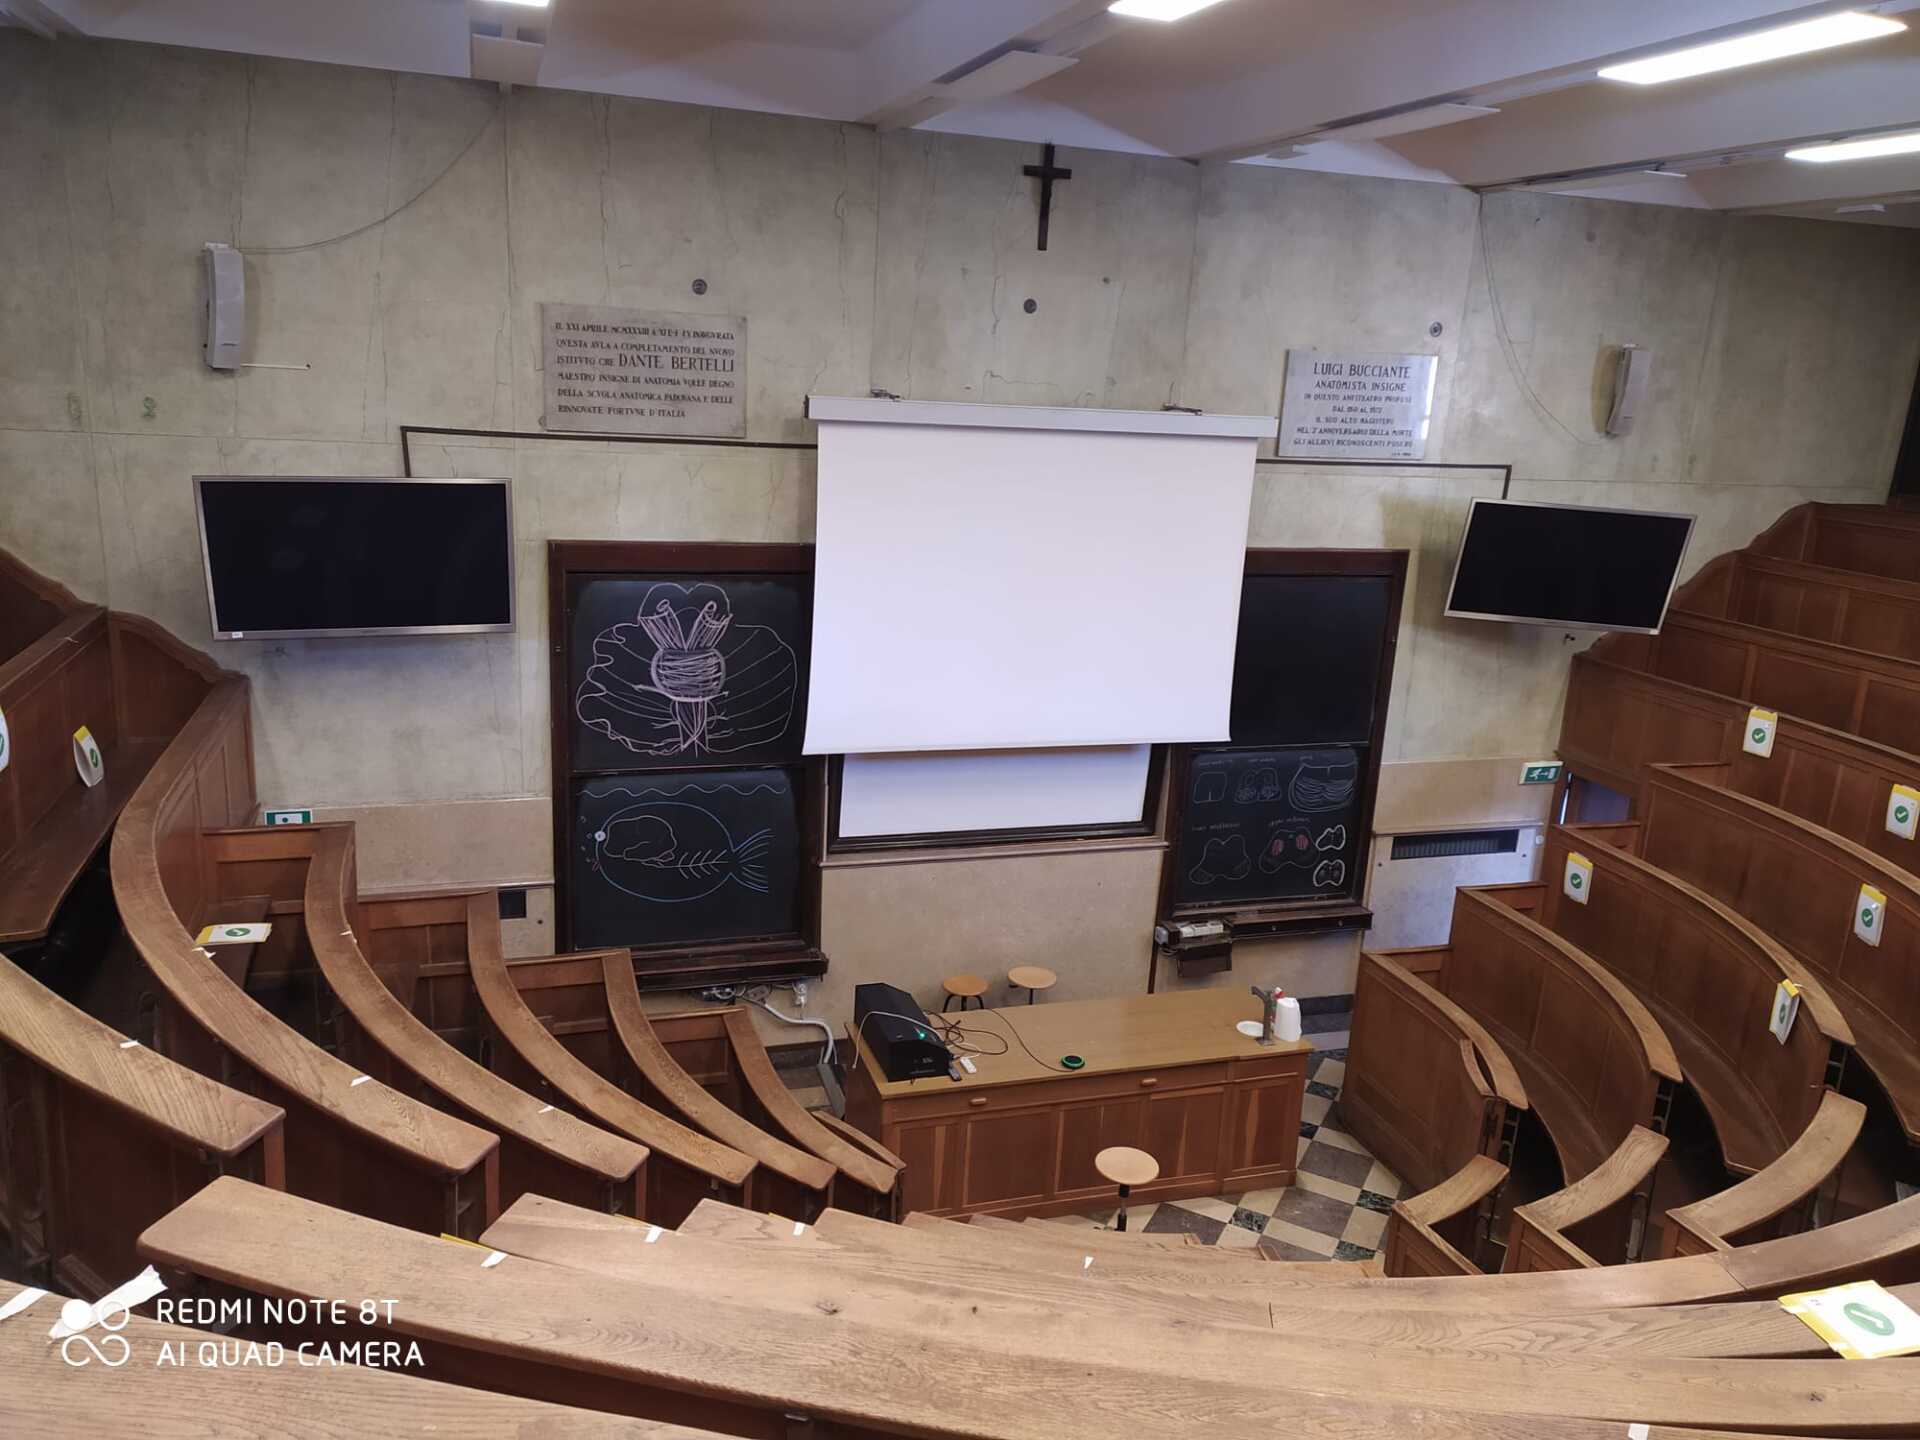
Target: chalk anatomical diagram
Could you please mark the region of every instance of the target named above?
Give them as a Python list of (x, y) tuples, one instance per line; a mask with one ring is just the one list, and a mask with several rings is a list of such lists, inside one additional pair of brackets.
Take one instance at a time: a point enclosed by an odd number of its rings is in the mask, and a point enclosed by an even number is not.
[(770, 889), (766, 865), (771, 839), (766, 828), (737, 839), (701, 798), (723, 792), (744, 795), (772, 789), (764, 785), (747, 792), (733, 786), (709, 786), (691, 782), (675, 790), (617, 791), (609, 793), (633, 796), (635, 802), (611, 812), (591, 834), (591, 868), (610, 884), (635, 898), (661, 903), (678, 903), (700, 899), (731, 883), (764, 895)]
[(1317, 813), (1341, 809), (1351, 801), (1358, 776), (1358, 759), (1350, 757), (1322, 763), (1303, 761), (1295, 771), (1287, 787), (1288, 799), (1295, 808), (1305, 813)]
[(1317, 836), (1297, 823), (1282, 822), (1275, 826), (1260, 854), (1259, 867), (1264, 873), (1275, 874), (1284, 869), (1311, 870), (1312, 884), (1317, 887), (1337, 887), (1345, 881), (1346, 867), (1343, 858), (1320, 859), (1326, 852), (1344, 850), (1346, 843), (1345, 825), (1324, 828)]
[(634, 620), (614, 625), (594, 637), (592, 662), (575, 698), (575, 711), (582, 723), (637, 754), (656, 757), (728, 754), (778, 741), (791, 724), (798, 686), (798, 663), (794, 651), (771, 627), (736, 624), (726, 590), (709, 582), (686, 586), (662, 581), (646, 590)]
[(1252, 863), (1248, 854), (1244, 837), (1237, 833), (1227, 837), (1210, 839), (1206, 842), (1198, 862), (1190, 874), (1191, 881), (1197, 885), (1209, 884), (1219, 879), (1240, 880), (1249, 873)]

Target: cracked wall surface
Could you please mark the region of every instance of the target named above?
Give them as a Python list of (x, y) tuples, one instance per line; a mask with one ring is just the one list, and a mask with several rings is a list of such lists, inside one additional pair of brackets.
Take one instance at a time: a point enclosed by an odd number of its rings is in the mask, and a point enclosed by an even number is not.
[[(1920, 344), (1920, 241), (1913, 232), (1355, 178), (1063, 150), (1048, 253), (1036, 252), (1032, 146), (569, 93), (136, 45), (40, 41), (8, 30), (0, 43), (0, 543), (90, 598), (148, 615), (252, 677), (261, 798), (361, 819), (363, 876), (371, 886), (549, 878), (544, 542), (553, 537), (804, 541), (812, 536), (813, 456), (791, 452), (427, 436), (414, 450), (420, 474), (508, 475), (515, 484), (518, 633), (430, 640), (212, 643), (190, 495), (193, 473), (398, 473), (400, 424), (537, 429), (541, 401), (538, 306), (546, 300), (747, 316), (749, 437), (805, 441), (804, 395), (887, 389), (912, 398), (1274, 413), (1291, 346), (1439, 353), (1432, 460), (1515, 464), (1516, 496), (1699, 512), (1694, 562), (1740, 543), (1801, 499), (1874, 500), (1884, 494)], [(1569, 646), (1558, 632), (1439, 619), (1465, 503), (1498, 488), (1489, 471), (1336, 471), (1270, 466), (1256, 484), (1252, 536), (1257, 545), (1409, 546), (1414, 555), (1386, 759), (1477, 764), (1552, 752)], [(1064, 960), (1062, 995), (1135, 987), (1143, 967), (1159, 852), (1136, 851), (833, 871), (827, 886), (828, 1006), (858, 979), (892, 971), (914, 936), (914, 977), (1044, 950)], [(201, 364), (200, 245), (212, 240), (247, 250), (249, 358), (267, 367), (222, 375)], [(1592, 418), (1600, 356), (1628, 340), (1655, 349), (1653, 399), (1632, 438), (1602, 441)], [(1230, 976), (1337, 990), (1352, 941), (1278, 947)]]

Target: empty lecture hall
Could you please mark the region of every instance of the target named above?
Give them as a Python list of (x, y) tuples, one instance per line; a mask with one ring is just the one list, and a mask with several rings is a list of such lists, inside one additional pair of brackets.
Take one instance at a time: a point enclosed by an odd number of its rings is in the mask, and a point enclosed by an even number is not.
[(40, 1440), (1674, 1440), (1920, 1436), (1920, 0), (1916, 0), (0, 0), (0, 1437)]

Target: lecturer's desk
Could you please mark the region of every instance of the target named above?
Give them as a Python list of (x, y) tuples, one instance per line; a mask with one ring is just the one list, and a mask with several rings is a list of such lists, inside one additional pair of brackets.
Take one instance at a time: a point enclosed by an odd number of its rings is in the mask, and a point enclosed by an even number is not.
[[(1094, 1156), (1105, 1147), (1123, 1145), (1144, 1149), (1160, 1163), (1160, 1179), (1133, 1192), (1134, 1204), (1284, 1186), (1294, 1177), (1309, 1043), (1278, 1041), (1268, 1048), (1234, 1030), (1235, 1021), (1260, 1018), (1260, 1003), (1243, 989), (1223, 988), (1024, 1006), (947, 1016), (970, 1032), (964, 1038), (990, 1051), (1005, 1042), (1007, 1054), (974, 1056), (977, 1073), (895, 1082), (883, 1078), (863, 1037), (854, 1037), (855, 1063), (847, 1080), (847, 1118), (906, 1161), (902, 1209), (950, 1216), (982, 1213), (1011, 1217), (1096, 1210), (1116, 1192), (1094, 1169)], [(1063, 1071), (1058, 1062), (1067, 1053), (1084, 1057), (1084, 1069)]]

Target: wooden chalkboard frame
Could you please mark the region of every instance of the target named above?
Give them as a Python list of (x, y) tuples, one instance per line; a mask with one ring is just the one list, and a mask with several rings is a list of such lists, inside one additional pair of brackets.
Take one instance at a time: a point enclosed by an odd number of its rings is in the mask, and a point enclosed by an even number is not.
[[(1409, 558), (1407, 549), (1248, 549), (1244, 576), (1340, 576), (1389, 581), (1389, 603), (1375, 692), (1377, 698), (1366, 743), (1359, 849), (1347, 891), (1330, 899), (1297, 899), (1267, 903), (1245, 900), (1206, 904), (1178, 902), (1179, 838), (1184, 828), (1192, 761), (1195, 751), (1276, 749), (1270, 744), (1174, 746), (1168, 769), (1166, 834), (1168, 846), (1162, 869), (1158, 914), (1172, 920), (1226, 919), (1233, 924), (1236, 937), (1243, 939), (1368, 928), (1373, 914), (1361, 900), (1369, 871), (1372, 828)], [(1354, 737), (1320, 737), (1301, 744), (1352, 743)]]
[[(810, 626), (814, 547), (808, 544), (555, 540), (548, 542), (550, 717), (556, 951), (573, 948), (567, 857), (573, 829), (573, 780), (605, 771), (574, 772), (570, 753), (573, 661), (568, 597), (572, 580), (589, 576), (661, 577), (727, 574), (801, 578), (807, 585), (806, 625)], [(825, 974), (828, 962), (820, 949), (821, 843), (824, 826), (825, 763), (816, 757), (797, 761), (803, 870), (799, 878), (801, 920), (796, 934), (747, 940), (632, 948), (638, 980), (643, 989), (684, 989), (716, 984), (757, 983)], [(736, 769), (732, 762), (711, 760), (674, 767), (686, 771)]]

